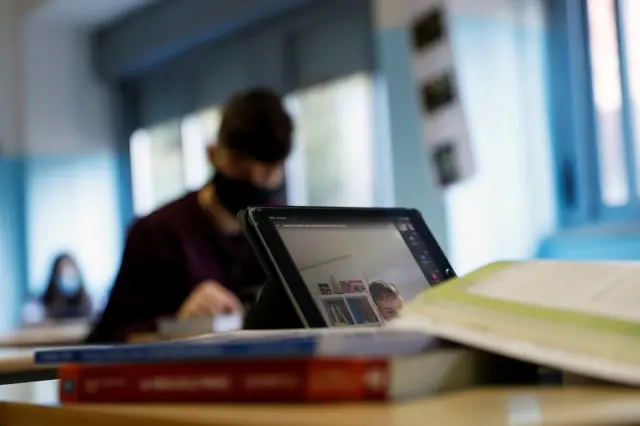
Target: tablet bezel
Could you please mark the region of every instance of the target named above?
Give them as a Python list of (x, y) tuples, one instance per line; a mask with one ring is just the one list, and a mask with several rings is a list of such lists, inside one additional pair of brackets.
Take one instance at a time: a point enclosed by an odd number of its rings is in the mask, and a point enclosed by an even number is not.
[(423, 219), (419, 211), (414, 209), (394, 208), (340, 208), (318, 207), (248, 207), (245, 214), (247, 222), (256, 232), (262, 246), (262, 253), (257, 253), (258, 257), (263, 257), (262, 261), (270, 263), (272, 267), (266, 271), (268, 275), (278, 274), (276, 277), (270, 276), (270, 280), (277, 280), (285, 289), (291, 301), (305, 326), (313, 328), (318, 327), (329, 327), (318, 307), (311, 292), (304, 281), (294, 261), (273, 222), (272, 217), (284, 217), (288, 219), (307, 221), (333, 219), (338, 223), (356, 219), (385, 221), (389, 219), (402, 218), (407, 218), (425, 244), (430, 255), (440, 268), (446, 279), (455, 277), (455, 273), (444, 253)]

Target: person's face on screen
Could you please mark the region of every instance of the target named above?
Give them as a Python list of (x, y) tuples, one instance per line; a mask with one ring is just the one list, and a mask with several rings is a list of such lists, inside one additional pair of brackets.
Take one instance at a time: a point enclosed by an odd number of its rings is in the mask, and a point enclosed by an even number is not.
[(387, 296), (376, 300), (375, 302), (378, 308), (379, 313), (384, 320), (387, 321), (397, 318), (404, 305), (403, 297), (399, 296)]

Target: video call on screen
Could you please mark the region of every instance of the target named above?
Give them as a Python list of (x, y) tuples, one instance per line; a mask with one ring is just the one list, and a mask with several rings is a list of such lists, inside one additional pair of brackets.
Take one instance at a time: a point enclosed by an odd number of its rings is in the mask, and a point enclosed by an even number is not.
[(303, 279), (328, 325), (333, 326), (370, 325), (380, 325), (397, 317), (405, 304), (426, 288), (445, 279), (445, 271), (441, 271), (430, 255), (426, 243), (421, 239), (408, 218), (367, 221), (347, 221), (339, 223), (322, 221), (304, 223), (283, 218), (272, 218)]

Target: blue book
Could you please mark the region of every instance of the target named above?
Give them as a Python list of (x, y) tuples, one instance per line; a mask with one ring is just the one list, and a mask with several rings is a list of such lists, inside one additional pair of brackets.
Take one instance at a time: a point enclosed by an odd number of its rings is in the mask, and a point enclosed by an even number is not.
[(437, 341), (434, 337), (421, 332), (393, 330), (377, 328), (353, 328), (349, 330), (323, 329), (255, 332), (256, 331), (226, 333), (200, 338), (167, 342), (104, 346), (86, 346), (36, 351), (34, 357), (35, 364), (92, 363), (118, 363), (161, 362), (197, 360), (282, 357), (339, 356), (391, 356), (415, 354), (435, 345)]

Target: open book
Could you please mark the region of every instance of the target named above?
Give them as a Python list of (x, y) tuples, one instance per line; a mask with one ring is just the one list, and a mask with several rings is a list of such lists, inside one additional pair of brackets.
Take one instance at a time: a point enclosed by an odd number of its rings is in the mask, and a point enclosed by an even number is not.
[(626, 263), (598, 263), (543, 261), (503, 262), (491, 264), (463, 277), (454, 279), (419, 295), (405, 308), (402, 318), (391, 324), (391, 327), (424, 331), (455, 342), (514, 358), (600, 379), (633, 385), (640, 385), (640, 264)]

